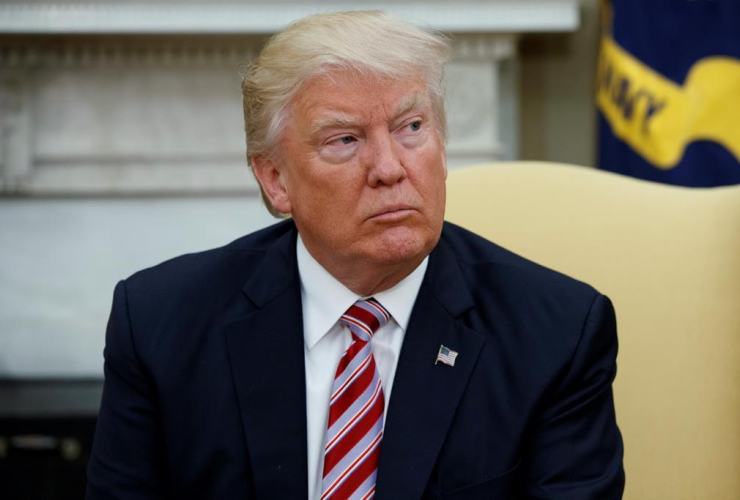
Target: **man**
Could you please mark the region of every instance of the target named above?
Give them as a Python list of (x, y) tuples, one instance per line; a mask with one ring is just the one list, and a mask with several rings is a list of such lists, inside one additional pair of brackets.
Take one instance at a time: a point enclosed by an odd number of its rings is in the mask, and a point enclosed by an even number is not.
[(617, 349), (614, 316), (609, 301), (587, 286), (522, 259), (458, 227), (443, 223), (446, 179), (442, 67), (449, 50), (444, 39), (374, 11), (318, 15), (297, 22), (271, 39), (243, 82), (249, 160), (271, 213), (291, 215), (290, 219), (212, 251), (181, 257), (136, 274), (117, 286), (106, 339), (105, 388), (89, 471), (89, 498), (228, 498), (329, 499), (620, 498), (624, 481), (621, 438), (615, 422), (611, 390)]

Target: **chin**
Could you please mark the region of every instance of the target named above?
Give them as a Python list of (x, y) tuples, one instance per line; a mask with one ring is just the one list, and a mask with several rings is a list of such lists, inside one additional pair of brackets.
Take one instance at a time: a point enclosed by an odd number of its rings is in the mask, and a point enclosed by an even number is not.
[(395, 228), (385, 232), (378, 242), (379, 244), (373, 253), (376, 259), (389, 265), (415, 261), (416, 260), (420, 261), (429, 254), (436, 244), (439, 238), (439, 234), (422, 233), (417, 231), (412, 231), (407, 228)]

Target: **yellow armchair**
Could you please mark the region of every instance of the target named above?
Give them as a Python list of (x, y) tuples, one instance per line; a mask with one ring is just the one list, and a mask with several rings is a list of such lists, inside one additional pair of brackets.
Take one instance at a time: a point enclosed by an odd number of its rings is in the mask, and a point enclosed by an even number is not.
[(452, 170), (448, 179), (448, 206), (446, 218), (530, 259), (591, 284), (613, 300), (617, 313), (620, 347), (615, 392), (617, 419), (625, 441), (626, 500), (740, 499), (740, 186), (705, 189), (690, 189), (651, 183), (583, 167), (535, 162), (511, 162)]

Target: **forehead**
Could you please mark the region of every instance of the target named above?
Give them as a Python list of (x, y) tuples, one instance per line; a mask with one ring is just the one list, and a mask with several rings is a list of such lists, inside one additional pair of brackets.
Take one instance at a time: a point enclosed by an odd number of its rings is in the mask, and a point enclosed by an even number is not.
[(354, 121), (368, 121), (394, 119), (398, 113), (429, 107), (429, 99), (424, 79), (420, 76), (394, 79), (371, 75), (363, 75), (352, 72), (337, 71), (314, 78), (298, 93), (293, 103), (293, 119), (301, 121), (305, 126), (315, 126), (325, 122), (341, 120)]

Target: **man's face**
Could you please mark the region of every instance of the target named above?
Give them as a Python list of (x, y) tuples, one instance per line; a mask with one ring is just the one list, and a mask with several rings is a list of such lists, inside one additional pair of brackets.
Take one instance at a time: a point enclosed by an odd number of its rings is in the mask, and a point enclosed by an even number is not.
[(423, 79), (403, 80), (384, 80), (343, 72), (336, 72), (315, 79), (300, 92), (290, 108), (289, 123), (279, 145), (279, 159), (275, 161), (279, 184), (284, 193), (272, 200), (277, 209), (292, 215), (308, 250), (326, 269), (349, 264), (388, 267), (410, 264), (414, 267), (435, 247), (440, 235), (444, 216), (446, 167), (444, 147), (438, 135), (435, 119)]

